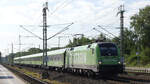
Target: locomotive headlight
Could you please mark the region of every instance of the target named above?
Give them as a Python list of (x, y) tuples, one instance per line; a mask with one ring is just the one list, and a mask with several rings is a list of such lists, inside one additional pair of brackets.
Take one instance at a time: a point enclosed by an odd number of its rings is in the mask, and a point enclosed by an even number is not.
[(121, 64), (120, 60), (118, 63), (119, 64)]
[(102, 62), (99, 62), (99, 64), (102, 64)]

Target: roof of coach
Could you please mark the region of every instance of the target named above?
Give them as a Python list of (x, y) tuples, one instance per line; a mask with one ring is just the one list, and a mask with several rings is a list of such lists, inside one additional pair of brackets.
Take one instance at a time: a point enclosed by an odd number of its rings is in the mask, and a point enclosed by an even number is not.
[(61, 49), (50, 51), (47, 52), (48, 55), (54, 55), (61, 54), (65, 53), (66, 49), (65, 47), (65, 49)]
[(39, 57), (43, 55), (42, 53), (38, 53), (36, 54), (27, 55), (23, 56), (14, 58), (15, 59), (19, 59), (28, 58), (35, 57)]
[[(16, 59), (20, 59), (27, 58), (38, 57), (43, 56), (43, 53), (36, 53), (38, 54), (27, 55), (19, 57), (13, 58)], [(64, 53), (66, 49), (57, 49), (59, 50), (48, 51), (47, 54), (49, 55), (62, 54)]]
[[(113, 42), (97, 42), (99, 43), (94, 43), (86, 45), (80, 46), (69, 48), (61, 49), (50, 51), (47, 52), (48, 55), (54, 55), (61, 54), (65, 53), (66, 50), (70, 50), (71, 52), (71, 50), (75, 51), (86, 50), (89, 48), (94, 48), (98, 45), (96, 44), (110, 43), (111, 43)], [(42, 53), (38, 53), (36, 54), (28, 55), (20, 57), (13, 58), (16, 59), (20, 59), (21, 57), (21, 59), (25, 58), (38, 57), (42, 56), (44, 54)], [(115, 43), (113, 43), (113, 44), (114, 44)]]

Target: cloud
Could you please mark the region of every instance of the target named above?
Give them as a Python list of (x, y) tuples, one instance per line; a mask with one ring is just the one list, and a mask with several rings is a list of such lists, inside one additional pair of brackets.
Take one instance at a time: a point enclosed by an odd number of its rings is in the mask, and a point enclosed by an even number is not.
[[(48, 0), (49, 4), (49, 8), (48, 17), (48, 24), (50, 25), (54, 24), (58, 24), (74, 22), (75, 24), (71, 26), (69, 30), (65, 31), (64, 34), (71, 33), (71, 34), (78, 33), (83, 33), (87, 36), (94, 36), (99, 34), (99, 33), (92, 30), (91, 29), (97, 25), (107, 26), (108, 24), (111, 28), (107, 28), (108, 30), (113, 28), (114, 27), (118, 27), (120, 22), (119, 20), (119, 16), (116, 15), (118, 11), (118, 7), (123, 3), (125, 3), (125, 11), (126, 9), (125, 16), (125, 26), (130, 26), (129, 21), (130, 23), (130, 18), (133, 14), (137, 13), (139, 8), (142, 8), (150, 4), (150, 0), (138, 0), (134, 1), (128, 0), (124, 1), (118, 0)], [(11, 1), (7, 0), (0, 0), (0, 12), (1, 10), (0, 17), (0, 21), (1, 35), (0, 39), (4, 39), (5, 38), (7, 40), (2, 44), (6, 46), (0, 47), (0, 49), (8, 47), (7, 46), (7, 45), (10, 41), (10, 40), (14, 42), (13, 38), (14, 39), (18, 39), (18, 32), (19, 32), (23, 35), (30, 35), (30, 34), (20, 28), (19, 29), (19, 25), (32, 25), (30, 24), (37, 25), (42, 25), (42, 9), (44, 1), (45, 0), (15, 0)], [(65, 24), (64, 26), (50, 27), (48, 30), (48, 35), (50, 36), (61, 30), (62, 28), (66, 26)], [(42, 28), (27, 28), (30, 30), (40, 36), (42, 36)], [(57, 43), (58, 39), (59, 38), (53, 38), (52, 40), (48, 42), (48, 46), (53, 46), (52, 43)], [(30, 42), (38, 44), (43, 43), (37, 39), (34, 40), (30, 40)], [(111, 32), (116, 34), (119, 35), (119, 34), (118, 30), (111, 30)], [(62, 42), (66, 44), (60, 45), (62, 46), (66, 45), (68, 40), (63, 40), (64, 38), (62, 38)], [(29, 39), (23, 39), (23, 42), (27, 43)], [(57, 9), (57, 10), (52, 16), (51, 14)], [(5, 34), (5, 37), (3, 37), (2, 38), (3, 34)], [(11, 25), (9, 26), (5, 26), (3, 25)], [(11, 26), (14, 25), (16, 26)], [(99, 29), (102, 31), (100, 28)], [(19, 40), (14, 40), (17, 41)]]
[(130, 3), (131, 4), (126, 3), (125, 6), (125, 12), (126, 10), (125, 15), (125, 23), (129, 28), (130, 24), (130, 20), (131, 16), (132, 16), (140, 11), (138, 10), (141, 9), (149, 5), (150, 5), (150, 1), (148, 0), (137, 0)]

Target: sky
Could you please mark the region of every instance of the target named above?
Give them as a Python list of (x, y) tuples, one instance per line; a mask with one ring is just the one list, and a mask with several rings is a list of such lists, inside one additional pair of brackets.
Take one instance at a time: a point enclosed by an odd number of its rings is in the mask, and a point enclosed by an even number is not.
[(58, 38), (60, 38), (60, 47), (65, 46), (68, 42), (70, 39), (71, 41), (74, 36), (74, 34), (83, 34), (87, 37), (91, 38), (92, 37), (96, 38), (100, 33), (96, 31), (93, 30), (93, 28), (96, 28), (102, 32), (107, 34), (112, 37), (113, 37), (103, 30), (96, 25), (100, 25), (101, 26), (112, 33), (117, 36), (119, 35), (119, 29), (116, 27), (119, 27), (120, 23), (119, 16), (117, 16), (118, 9), (120, 5), (124, 4), (125, 13), (124, 14), (125, 18), (124, 19), (125, 24), (124, 22), (125, 27), (130, 27), (130, 17), (139, 12), (139, 9), (143, 8), (148, 5), (150, 5), (150, 0), (4, 0), (0, 0), (0, 40), (1, 38), (0, 45), (0, 51), (2, 52), (3, 56), (7, 55), (11, 53), (12, 45), (12, 43), (14, 48), (14, 52), (19, 52), (19, 34), (21, 37), (21, 51), (25, 51), (32, 47), (41, 48), (42, 50), (42, 41), (23, 29), (24, 28), (25, 28), (32, 32), (40, 37), (42, 37), (42, 14), (43, 4), (47, 1), (48, 3), (47, 20), (47, 24), (51, 26), (48, 27), (48, 37), (50, 37), (67, 26), (71, 23), (73, 22), (74, 24), (70, 26), (68, 30), (67, 30), (55, 37), (49, 40), (48, 41), (48, 48), (57, 47), (59, 42)]

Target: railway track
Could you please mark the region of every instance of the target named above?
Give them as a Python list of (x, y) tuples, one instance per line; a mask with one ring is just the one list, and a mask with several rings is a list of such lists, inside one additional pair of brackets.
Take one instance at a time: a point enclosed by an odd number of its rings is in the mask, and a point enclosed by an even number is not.
[(125, 70), (126, 72), (131, 73), (137, 74), (140, 75), (150, 75), (150, 68), (137, 67), (126, 67)]
[(27, 84), (48, 84), (48, 83), (41, 81), (38, 79), (28, 75), (24, 73), (13, 68), (8, 65), (2, 65), (5, 67), (9, 70), (15, 74), (20, 77), (27, 82), (29, 83)]
[[(150, 80), (144, 77), (145, 78), (143, 78), (139, 76), (134, 76), (123, 74), (120, 75), (115, 77), (110, 77), (106, 79), (109, 80), (109, 83), (118, 84), (150, 84)], [(149, 76), (148, 78), (150, 78)]]
[[(112, 76), (100, 77), (101, 76), (97, 77), (93, 77), (95, 78), (85, 76), (85, 75), (69, 73), (54, 71), (49, 71), (50, 77), (47, 79), (54, 80), (67, 84), (150, 84), (150, 76), (146, 75), (138, 75), (133, 73), (121, 74), (120, 74), (116, 76)], [(21, 67), (30, 71), (33, 71), (37, 73), (41, 73), (41, 70), (43, 69), (38, 68), (34, 68), (22, 66), (18, 66)], [(34, 84), (42, 84), (42, 83), (31, 83)], [(46, 84), (44, 82), (43, 84)]]

